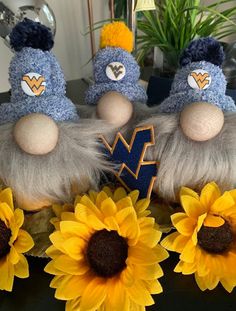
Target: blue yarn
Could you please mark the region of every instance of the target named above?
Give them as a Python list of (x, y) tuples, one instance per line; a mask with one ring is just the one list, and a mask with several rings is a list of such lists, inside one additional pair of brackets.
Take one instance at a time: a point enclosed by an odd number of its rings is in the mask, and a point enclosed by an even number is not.
[[(159, 106), (160, 112), (167, 113), (176, 113), (181, 111), (185, 106), (194, 102), (203, 101), (211, 103), (222, 109), (224, 111), (236, 111), (236, 107), (234, 102), (232, 98), (225, 95), (227, 82), (224, 75), (222, 71), (219, 67), (205, 61), (199, 62), (193, 62), (178, 70), (176, 74), (174, 79), (169, 97)], [(189, 85), (187, 80), (189, 75), (192, 71), (197, 69), (201, 69), (205, 70), (210, 74), (211, 78), (211, 84), (208, 88), (204, 90), (200, 90), (192, 89)]]
[(189, 45), (183, 52), (180, 58), (180, 64), (181, 66), (185, 66), (193, 62), (206, 61), (218, 66), (221, 66), (224, 60), (224, 53), (223, 48), (219, 42), (213, 38), (211, 37), (205, 37), (207, 38), (202, 38), (192, 41)]
[(25, 18), (23, 21), (18, 23), (13, 29), (10, 35), (10, 44), (12, 48), (16, 51), (20, 51), (25, 47), (30, 47), (36, 49), (40, 49), (44, 51), (46, 51), (51, 50), (54, 44), (53, 36), (51, 30), (45, 26), (37, 22), (35, 22), (29, 19)]
[[(127, 97), (131, 101), (146, 102), (147, 96), (145, 90), (138, 84), (138, 80), (140, 76), (140, 69), (136, 61), (132, 55), (126, 51), (120, 48), (114, 48), (109, 47), (100, 50), (96, 55), (94, 61), (94, 76), (95, 84), (91, 86), (88, 90), (86, 94), (85, 100), (87, 104), (97, 104), (98, 100), (108, 91), (116, 91), (122, 94)], [(108, 78), (106, 74), (106, 66), (112, 62), (120, 62), (125, 66), (126, 70), (126, 74), (122, 80), (118, 81), (113, 81)]]

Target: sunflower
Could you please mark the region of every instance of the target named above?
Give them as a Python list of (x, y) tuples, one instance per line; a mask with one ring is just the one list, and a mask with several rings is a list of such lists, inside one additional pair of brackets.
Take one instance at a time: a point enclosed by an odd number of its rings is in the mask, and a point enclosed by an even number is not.
[(236, 190), (226, 192), (222, 195), (217, 185), (213, 182), (206, 185), (202, 190), (200, 196), (191, 189), (184, 187), (181, 189), (180, 196), (181, 202), (184, 212), (174, 214), (171, 218), (173, 224), (177, 231), (169, 235), (161, 243), (166, 249), (180, 253), (179, 262), (173, 271), (187, 275), (194, 274), (196, 282), (201, 290), (213, 290), (220, 282), (228, 292), (231, 292), (236, 285), (236, 271), (235, 267), (236, 261)]
[[(150, 200), (146, 198), (138, 200), (139, 195), (139, 191), (135, 190), (128, 193), (122, 186), (116, 189), (106, 186), (104, 186), (102, 190), (109, 197), (115, 202), (119, 201), (127, 196), (132, 200), (132, 205), (135, 209), (138, 218), (147, 216), (151, 214), (151, 211), (147, 209), (150, 203)], [(52, 218), (50, 222), (53, 224), (56, 230), (59, 230), (59, 224), (61, 220), (75, 220), (74, 212), (76, 206), (80, 201), (82, 197), (79, 195), (75, 198), (74, 204), (69, 204), (67, 203), (63, 205), (58, 204), (54, 204), (52, 207), (54, 214), (55, 212), (55, 217)], [(99, 193), (91, 189), (88, 193), (89, 198), (95, 205), (96, 203), (97, 197)]]
[(12, 291), (14, 276), (21, 278), (27, 278), (29, 274), (28, 262), (23, 254), (31, 249), (35, 245), (30, 235), (25, 231), (21, 229), (24, 221), (24, 215), (22, 210), (18, 209), (14, 210), (12, 192), (10, 188), (8, 188), (0, 192), (0, 290)]
[(146, 208), (146, 201), (138, 201), (137, 192), (127, 195), (124, 189), (120, 188), (113, 192), (110, 188), (106, 187), (99, 193), (91, 191), (88, 195), (77, 197), (74, 216), (74, 220), (60, 220), (59, 229), (49, 236), (52, 244), (45, 253), (53, 260), (45, 267), (45, 271), (55, 276), (50, 285), (51, 287), (56, 289), (55, 298), (67, 301), (66, 306), (66, 311), (96, 311), (122, 311), (140, 311), (145, 310), (145, 306), (151, 305), (155, 302), (150, 294), (157, 294), (162, 292), (162, 288), (158, 280), (163, 274), (159, 263), (168, 257), (167, 251), (158, 244), (162, 233), (156, 229), (154, 219), (150, 217), (143, 216)]

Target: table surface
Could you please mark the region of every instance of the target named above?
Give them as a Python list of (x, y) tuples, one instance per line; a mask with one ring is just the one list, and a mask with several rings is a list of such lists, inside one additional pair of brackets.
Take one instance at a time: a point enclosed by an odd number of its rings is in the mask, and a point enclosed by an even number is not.
[[(171, 310), (178, 311), (200, 311), (206, 311), (210, 310), (221, 311), (234, 311), (236, 304), (236, 288), (230, 295), (219, 285), (215, 290), (203, 292), (197, 287), (193, 276), (183, 276), (172, 271), (178, 261), (176, 254), (171, 254), (170, 258), (161, 264), (165, 274), (160, 280), (164, 290), (162, 294), (153, 296), (157, 304), (146, 309), (149, 311), (167, 311)], [(15, 279), (13, 292), (9, 293), (0, 290), (0, 311), (43, 311), (41, 310), (64, 311), (65, 306), (64, 302), (54, 299), (54, 290), (49, 288), (49, 284), (52, 277), (44, 272), (43, 270), (48, 260), (29, 257), (30, 274), (30, 278), (26, 279)], [(78, 104), (83, 103), (84, 93), (87, 87), (87, 83), (83, 80), (68, 81), (67, 88), (67, 93), (74, 103)], [(9, 101), (9, 93), (0, 94), (0, 103)]]

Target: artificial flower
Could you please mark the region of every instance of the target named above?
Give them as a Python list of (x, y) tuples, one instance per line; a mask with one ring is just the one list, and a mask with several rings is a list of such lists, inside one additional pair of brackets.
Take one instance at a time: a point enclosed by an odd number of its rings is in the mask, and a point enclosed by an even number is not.
[(46, 266), (45, 271), (55, 276), (51, 283), (51, 287), (56, 289), (55, 298), (67, 301), (66, 306), (66, 311), (91, 311), (95, 310), (104, 311), (140, 311), (145, 310), (145, 306), (155, 304), (151, 294), (157, 294), (163, 291), (158, 279), (164, 274), (159, 263), (168, 257), (167, 251), (158, 244), (162, 233), (156, 229), (154, 219), (150, 217), (141, 216), (147, 206), (140, 204), (136, 195), (127, 195), (122, 187), (113, 192), (107, 186), (103, 191), (90, 193), (81, 197), (77, 197), (74, 216), (74, 220), (62, 220), (59, 224), (59, 229), (49, 236), (52, 244), (45, 253), (53, 260)]
[(24, 215), (22, 210), (18, 208), (14, 210), (12, 192), (10, 188), (8, 188), (0, 192), (0, 290), (12, 291), (13, 284), (15, 276), (21, 278), (27, 278), (29, 274), (28, 262), (23, 254), (31, 249), (35, 245), (30, 235), (25, 231), (21, 229), (24, 221)]
[(184, 212), (174, 214), (171, 218), (173, 224), (177, 231), (166, 237), (161, 243), (166, 249), (180, 253), (180, 260), (174, 270), (185, 275), (194, 274), (196, 282), (201, 290), (213, 290), (220, 282), (228, 292), (231, 292), (236, 285), (236, 271), (235, 267), (236, 263), (236, 198), (235, 191), (230, 191), (226, 192), (222, 195), (217, 185), (213, 182), (206, 185), (202, 190), (200, 195), (189, 188), (183, 187), (180, 193), (180, 199)]
[[(146, 198), (138, 200), (139, 195), (139, 191), (135, 190), (128, 193), (125, 188), (121, 187), (115, 189), (107, 186), (104, 186), (102, 190), (109, 197), (115, 202), (117, 202), (126, 196), (130, 197), (132, 205), (135, 209), (138, 218), (147, 216), (151, 214), (151, 212), (148, 208), (150, 203), (150, 200)], [(61, 220), (75, 220), (74, 211), (77, 204), (81, 201), (81, 197), (79, 194), (75, 199), (74, 204), (69, 204), (67, 203), (63, 205), (57, 204), (53, 204), (52, 208), (56, 216), (51, 219), (51, 222), (54, 226), (56, 230), (59, 230), (59, 224)], [(96, 205), (96, 200), (99, 193), (91, 189), (87, 194), (92, 202)]]

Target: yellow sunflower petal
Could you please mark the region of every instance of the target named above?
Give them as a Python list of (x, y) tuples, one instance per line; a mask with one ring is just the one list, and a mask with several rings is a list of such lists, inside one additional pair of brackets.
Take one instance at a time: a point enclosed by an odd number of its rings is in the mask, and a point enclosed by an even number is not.
[(108, 229), (109, 230), (114, 230), (118, 232), (119, 235), (120, 233), (120, 229), (118, 224), (115, 218), (116, 217), (111, 216), (110, 217), (106, 217), (104, 220), (104, 223)]
[(11, 220), (14, 216), (13, 211), (9, 206), (8, 204), (3, 202), (4, 203), (0, 203), (0, 220), (1, 220), (7, 225), (5, 226), (9, 226), (9, 224)]
[[(82, 295), (88, 283), (91, 279), (91, 277), (87, 275), (76, 276), (72, 275), (68, 275), (60, 278), (56, 285), (58, 285), (55, 293), (55, 297), (58, 299), (63, 300), (68, 300), (77, 298)], [(55, 288), (55, 284), (56, 283), (52, 284)], [(90, 300), (94, 301), (91, 299), (92, 295), (91, 297), (90, 295)]]
[(180, 236), (181, 236), (180, 233), (176, 232), (175, 232), (171, 234), (170, 234), (161, 241), (161, 245), (166, 249), (170, 251), (175, 251), (174, 247), (173, 249), (173, 244), (176, 239)]
[(102, 202), (101, 205), (101, 210), (103, 214), (105, 217), (114, 216), (117, 211), (117, 209), (116, 205), (112, 199), (110, 198), (108, 198)]
[(183, 208), (188, 216), (195, 219), (207, 211), (206, 210), (207, 207), (194, 197), (187, 195), (182, 195), (180, 199), (182, 204)]
[(186, 187), (182, 187), (180, 191), (180, 197), (185, 195), (193, 197), (197, 200), (199, 200), (199, 196), (196, 192), (191, 189)]
[(214, 270), (212, 269), (213, 267), (208, 268), (208, 264), (209, 258), (213, 257), (212, 256), (201, 249), (202, 248), (197, 247), (196, 250), (196, 256), (195, 263), (196, 261), (197, 272), (200, 278), (201, 277), (205, 277), (210, 271)]
[(219, 278), (211, 273), (207, 274), (209, 275), (204, 276), (204, 282), (207, 289), (212, 290), (217, 286), (219, 282)]
[(155, 229), (151, 229), (144, 232), (141, 231), (141, 233), (139, 239), (139, 241), (151, 248), (152, 248), (157, 245), (157, 244), (160, 240), (162, 233), (159, 231)]
[(183, 219), (177, 223), (176, 222), (175, 227), (179, 233), (185, 236), (191, 236), (193, 233), (196, 226), (196, 220), (192, 218), (188, 217), (184, 219)]
[(195, 276), (195, 280), (199, 288), (203, 291), (204, 291), (208, 288), (207, 287), (205, 283), (205, 279), (204, 277), (200, 277), (197, 273), (196, 271)]
[(13, 212), (14, 208), (13, 199), (12, 190), (9, 188), (8, 188), (4, 189), (4, 190), (0, 192), (0, 202), (4, 202), (10, 207)]
[(194, 262), (195, 257), (196, 253), (196, 247), (193, 243), (191, 239), (187, 242), (187, 243), (182, 252), (180, 255), (180, 259), (185, 262), (190, 263)]
[(188, 218), (185, 213), (179, 212), (180, 213), (175, 213), (172, 215), (171, 216), (171, 220), (173, 225), (176, 226), (176, 224), (182, 220)]
[(143, 199), (142, 199), (138, 201), (135, 205), (135, 209), (137, 212), (138, 213), (142, 213), (149, 207), (150, 203), (150, 199), (145, 199), (147, 198)]
[(201, 202), (203, 206), (210, 208), (213, 204), (221, 195), (221, 193), (219, 188), (216, 183), (212, 182), (210, 183), (209, 183), (202, 189), (200, 197), (200, 202)]
[(190, 275), (196, 272), (196, 266), (195, 262), (193, 263), (188, 263), (181, 261), (176, 265), (176, 266), (174, 270), (174, 272), (178, 273), (182, 273), (184, 275)]
[(126, 197), (127, 196), (127, 192), (126, 191), (123, 187), (120, 187), (116, 189), (114, 193), (114, 201), (117, 202)]
[[(108, 197), (112, 198), (113, 200), (113, 194), (111, 189), (109, 188), (111, 187), (105, 186), (102, 188), (102, 191), (106, 193)], [(96, 195), (97, 197), (98, 192)]]
[(61, 282), (65, 277), (64, 275), (56, 275), (52, 280), (50, 283), (50, 288), (55, 288), (55, 289), (59, 286)]
[(108, 198), (108, 195), (103, 191), (102, 191), (98, 193), (96, 200), (96, 205), (98, 208), (99, 210), (101, 207), (102, 202)]
[(86, 242), (82, 239), (77, 237), (72, 237), (64, 241), (63, 246), (64, 250), (67, 255), (76, 260), (80, 260), (84, 258), (84, 251), (86, 246)]
[(136, 280), (136, 282), (131, 287), (127, 287), (126, 289), (130, 298), (136, 303), (143, 306), (149, 306), (155, 303), (152, 297), (147, 289), (144, 284), (140, 280)]
[(120, 279), (126, 287), (127, 286), (132, 286), (134, 282), (135, 278), (133, 267), (132, 269), (131, 266), (127, 265), (127, 267), (122, 271), (120, 275)]
[(226, 278), (221, 279), (220, 281), (222, 285), (225, 289), (227, 291), (230, 293), (231, 293), (236, 285), (236, 284), (235, 280), (233, 283), (230, 279)]
[(105, 281), (100, 278), (94, 278), (87, 286), (84, 291), (81, 298), (80, 311), (97, 310), (101, 305), (104, 301), (107, 295), (107, 285)]
[(218, 213), (223, 212), (228, 209), (234, 206), (235, 206), (235, 202), (233, 198), (230, 194), (229, 192), (225, 192), (224, 194), (215, 201), (211, 207), (211, 212), (214, 213)]
[(107, 295), (104, 304), (105, 310), (120, 311), (130, 311), (129, 306), (129, 300), (128, 295), (127, 295), (123, 285), (122, 282), (115, 278), (113, 278), (108, 281), (107, 290)]
[(87, 195), (84, 195), (81, 199), (79, 204), (81, 204), (87, 207), (87, 209), (91, 210), (92, 214), (93, 212), (99, 219), (102, 216), (101, 213), (99, 209), (101, 207), (99, 204), (99, 208), (93, 203)]
[(160, 266), (159, 264), (153, 264), (151, 265), (146, 265), (148, 266), (141, 265), (143, 266), (139, 265), (135, 266), (135, 274), (137, 275), (138, 279), (147, 280), (151, 280), (159, 278), (163, 276), (163, 271)]
[(19, 209), (18, 207), (14, 212), (14, 217), (16, 225), (20, 228), (20, 226), (21, 228), (24, 222), (24, 214), (23, 210)]
[(60, 256), (54, 260), (54, 267), (59, 270), (65, 273), (65, 274), (76, 275), (80, 275), (84, 274), (89, 270), (89, 266), (88, 265), (84, 260), (79, 261), (71, 258), (66, 255), (62, 255)]
[(208, 214), (204, 221), (204, 226), (209, 227), (218, 227), (222, 226), (225, 222), (225, 220), (221, 217)]
[(65, 238), (76, 237), (82, 238), (86, 240), (86, 241), (90, 238), (91, 234), (91, 231), (86, 224), (84, 224), (74, 221), (61, 221), (60, 224), (60, 229), (62, 233)]
[(133, 207), (127, 207), (127, 208), (120, 210), (115, 216), (115, 218), (117, 222), (120, 227), (120, 231), (122, 236), (130, 239), (136, 239), (140, 232), (140, 229), (137, 220), (137, 216), (135, 212)]
[(128, 248), (128, 258), (129, 262), (138, 265), (149, 265), (154, 264), (158, 262), (158, 255), (155, 251), (155, 250), (149, 248), (144, 245), (137, 244), (137, 245)]
[(128, 196), (131, 198), (133, 206), (135, 206), (138, 199), (139, 195), (139, 191), (137, 190), (133, 190), (135, 191), (130, 192)]
[(1, 290), (12, 291), (14, 278), (14, 267), (5, 257), (0, 260), (0, 276), (1, 274), (0, 281), (0, 288)]
[(31, 236), (25, 231), (21, 229), (19, 229), (18, 235), (16, 241), (14, 242), (14, 246), (18, 253), (24, 253), (30, 250), (34, 246), (34, 242)]
[(204, 214), (203, 214), (198, 218), (197, 225), (197, 231), (198, 233), (201, 228), (203, 224), (206, 217), (207, 217), (207, 213)]
[(56, 257), (61, 255), (62, 253), (53, 245), (51, 245), (46, 251), (46, 253), (49, 257), (53, 259), (53, 258), (57, 258)]
[(66, 306), (65, 311), (80, 311), (80, 307), (81, 297), (75, 299), (73, 299), (66, 302)]
[(44, 271), (48, 273), (56, 276), (61, 276), (66, 274), (60, 270), (56, 269), (54, 265), (54, 260), (52, 260), (45, 266)]
[(62, 212), (61, 217), (61, 221), (76, 221), (76, 218), (73, 212), (68, 212), (68, 211), (66, 212)]
[(145, 281), (145, 286), (151, 294), (159, 294), (163, 292), (163, 289), (159, 281), (157, 280), (148, 280), (150, 281)]
[(10, 249), (10, 251), (8, 255), (9, 262), (14, 265), (19, 262), (20, 258), (20, 257), (14, 246), (13, 245)]
[(124, 209), (128, 207), (132, 207), (133, 205), (132, 206), (132, 201), (130, 197), (126, 197), (116, 202), (117, 209), (120, 210)]
[(66, 239), (65, 239), (60, 231), (56, 231), (54, 232), (49, 236), (50, 240), (54, 246), (54, 247), (62, 252), (64, 252), (64, 248), (63, 246), (65, 242)]
[(94, 214), (89, 209), (89, 208), (84, 205), (79, 203), (80, 204), (77, 204), (75, 211), (75, 215), (76, 217), (79, 221), (96, 230), (100, 230), (104, 229), (104, 223)]
[(29, 268), (27, 260), (24, 255), (20, 254), (20, 258), (18, 262), (14, 267), (14, 272), (15, 276), (19, 277), (20, 278), (25, 278), (29, 277)]

